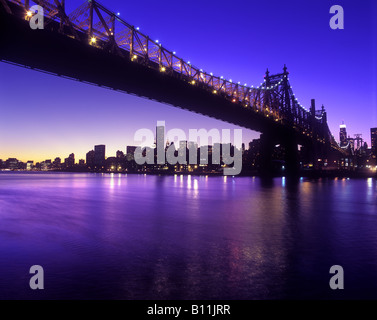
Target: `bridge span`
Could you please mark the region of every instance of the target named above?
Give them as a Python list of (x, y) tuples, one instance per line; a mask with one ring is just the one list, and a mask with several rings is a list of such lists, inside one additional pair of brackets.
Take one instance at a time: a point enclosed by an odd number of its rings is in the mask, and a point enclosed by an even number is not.
[[(315, 168), (318, 164), (318, 159), (334, 159), (345, 156), (345, 151), (341, 149), (330, 132), (327, 122), (327, 114), (323, 106), (320, 110), (316, 110), (314, 98), (311, 102), (310, 110), (306, 110), (298, 101), (289, 83), (289, 74), (285, 65), (281, 73), (271, 75), (268, 69), (260, 86), (246, 86), (203, 71), (151, 39), (147, 36), (96, 1), (92, 0), (86, 1), (69, 15), (65, 11), (65, 0), (0, 0), (0, 60), (59, 76), (133, 94), (228, 122), (249, 129), (261, 132), (263, 170), (267, 173), (271, 167), (271, 156), (273, 147), (277, 144), (284, 145), (286, 152), (286, 168), (288, 173), (294, 174), (298, 169), (298, 144), (309, 150), (309, 158)], [(44, 9), (44, 29), (30, 29), (29, 21), (33, 15), (29, 8), (36, 3)]]

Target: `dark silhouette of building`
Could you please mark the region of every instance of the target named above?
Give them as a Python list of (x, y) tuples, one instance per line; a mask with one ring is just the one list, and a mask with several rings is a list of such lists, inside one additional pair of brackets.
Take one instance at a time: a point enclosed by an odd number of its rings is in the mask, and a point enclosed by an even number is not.
[(123, 152), (119, 150), (116, 152), (116, 158), (119, 159), (124, 159), (125, 156)]
[(89, 170), (90, 169), (94, 169), (95, 155), (95, 154), (94, 150), (90, 150), (90, 151), (86, 153), (86, 164)]
[(74, 153), (71, 153), (68, 158), (65, 158), (65, 166), (66, 168), (70, 168), (74, 167), (75, 162)]
[(109, 171), (117, 171), (118, 169), (118, 158), (116, 157), (108, 157), (105, 162), (106, 162), (106, 170)]
[(96, 169), (103, 169), (105, 166), (105, 145), (95, 145), (94, 152), (95, 152), (94, 157), (94, 165)]
[(19, 163), (18, 159), (14, 158), (8, 158), (5, 162), (5, 166), (7, 169), (14, 170), (19, 169)]
[(377, 165), (377, 128), (371, 128), (371, 153), (372, 163), (375, 165)]
[(61, 159), (60, 157), (56, 157), (53, 162), (52, 164), (52, 168), (55, 169), (60, 169), (61, 167)]

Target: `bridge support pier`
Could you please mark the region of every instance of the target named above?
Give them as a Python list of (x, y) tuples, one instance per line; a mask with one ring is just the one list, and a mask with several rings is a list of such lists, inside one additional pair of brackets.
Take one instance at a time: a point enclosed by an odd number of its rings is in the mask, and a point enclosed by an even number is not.
[(284, 158), (284, 168), (283, 172), (282, 172), (284, 176), (297, 176), (299, 173), (299, 157), (297, 140), (293, 134), (276, 135), (266, 132), (260, 135), (260, 171), (263, 176), (271, 176), (275, 174), (275, 173), (279, 173), (278, 168), (275, 168), (273, 164), (273, 158), (274, 148), (276, 144), (280, 143), (284, 150), (285, 157)]
[(266, 132), (267, 133), (262, 133), (260, 137), (260, 173), (264, 176), (271, 176), (273, 175), (273, 171), (272, 156), (275, 144), (272, 135)]
[(298, 146), (296, 138), (292, 135), (289, 135), (284, 137), (282, 144), (285, 150), (285, 166), (284, 175), (289, 176), (297, 176), (299, 173), (299, 159)]

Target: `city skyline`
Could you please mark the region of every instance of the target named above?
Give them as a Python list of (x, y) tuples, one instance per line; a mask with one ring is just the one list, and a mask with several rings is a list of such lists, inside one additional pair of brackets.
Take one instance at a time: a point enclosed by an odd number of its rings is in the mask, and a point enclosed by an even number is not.
[[(133, 154), (139, 145), (127, 145), (123, 150), (118, 149), (108, 157), (106, 154), (106, 145), (96, 145), (86, 151), (84, 157), (75, 157), (75, 153), (73, 152), (69, 154), (68, 159), (61, 155), (48, 157), (43, 160), (36, 161), (32, 159), (26, 160), (15, 157), (5, 157), (4, 159), (0, 159), (3, 163), (9, 160), (13, 159), (23, 163), (28, 163), (35, 164), (49, 162), (50, 164), (54, 162), (62, 163), (67, 163), (67, 160), (71, 165), (80, 164), (84, 164), (88, 165), (88, 157), (93, 156), (92, 162), (98, 166), (103, 161), (110, 158), (118, 157), (119, 154), (126, 155)], [(363, 152), (368, 151), (371, 159), (376, 159), (377, 149), (377, 128), (370, 128), (371, 144), (369, 145), (364, 141), (360, 135), (355, 134), (355, 138), (351, 137), (347, 132), (345, 123), (344, 123), (339, 126), (339, 145), (349, 151), (349, 157), (352, 158), (355, 154), (355, 152), (363, 150)], [(160, 143), (168, 147), (169, 145), (174, 143), (178, 152), (183, 145), (185, 145), (187, 149), (190, 143), (194, 144), (198, 151), (201, 147), (210, 148), (217, 144), (209, 140), (208, 143), (201, 144), (201, 141), (182, 140), (174, 141), (169, 141), (169, 138), (165, 134), (165, 126), (157, 123), (154, 144), (148, 147), (155, 149), (155, 153), (157, 152), (157, 148), (156, 144)], [(252, 149), (251, 145), (261, 139), (257, 138), (252, 140), (247, 143), (242, 142), (242, 151)], [(232, 146), (234, 141), (230, 141), (230, 145)], [(104, 159), (99, 161), (98, 157)], [(249, 148), (245, 148), (247, 144)]]
[[(56, 155), (51, 155), (44, 158), (37, 158), (38, 160), (33, 159), (35, 158), (22, 158), (15, 156), (4, 155), (2, 158), (0, 154), (0, 160), (4, 161), (7, 159), (13, 158), (25, 163), (31, 161), (35, 163), (43, 162), (47, 160), (52, 160), (58, 158), (64, 159), (64, 155), (60, 154), (58, 155), (54, 154)], [(338, 134), (334, 135), (336, 139), (341, 147), (346, 147), (348, 139), (354, 140), (354, 135), (346, 131), (346, 126), (344, 123), (339, 125), (339, 130)], [(370, 136), (369, 134), (370, 142), (369, 144), (366, 139), (362, 138), (363, 143), (367, 143), (368, 149), (372, 149), (376, 145), (375, 138), (375, 133), (377, 128), (369, 128)], [(117, 152), (121, 151), (127, 154), (127, 149), (131, 147), (132, 148), (139, 146), (139, 144), (134, 144), (130, 145), (126, 145), (122, 148), (114, 148), (109, 152), (104, 154), (106, 159), (111, 151), (111, 157), (117, 154)], [(78, 163), (80, 159), (81, 160), (86, 160), (87, 152), (90, 151), (90, 147), (84, 151), (77, 156), (78, 154), (72, 150), (66, 154), (74, 154), (77, 161), (74, 163)], [(259, 136), (252, 139), (246, 142), (242, 141), (244, 145), (249, 145), (249, 143), (256, 139), (259, 139)], [(169, 141), (165, 136), (164, 143)], [(356, 144), (353, 144), (354, 149), (356, 150)], [(178, 141), (177, 148), (180, 146)], [(212, 143), (207, 144), (212, 146)], [(99, 145), (97, 143), (94, 147)], [(155, 146), (149, 146), (153, 148)], [(158, 126), (156, 126), (157, 131)], [(200, 142), (198, 145), (200, 146)]]
[[(166, 46), (205, 70), (234, 80), (256, 85), (260, 83), (267, 68), (273, 73), (280, 73), (285, 62), (290, 72), (290, 81), (300, 102), (308, 108), (311, 98), (316, 98), (317, 108), (323, 104), (327, 110), (330, 129), (338, 142), (339, 125), (344, 121), (350, 134), (361, 133), (370, 147), (370, 127), (377, 127), (376, 110), (376, 45), (374, 40), (376, 33), (376, 18), (370, 14), (376, 4), (370, 1), (362, 5), (344, 0), (345, 20), (345, 29), (336, 31), (329, 28), (328, 23), (330, 17), (328, 4), (309, 3), (304, 12), (296, 1), (284, 6), (277, 2), (271, 5), (255, 3), (246, 5), (245, 11), (267, 12), (271, 18), (268, 25), (263, 24), (263, 17), (255, 16), (249, 22), (245, 13), (230, 8), (230, 12), (214, 7), (211, 1), (204, 4), (194, 1), (190, 3), (190, 8), (200, 9), (203, 15), (210, 14), (219, 18), (210, 29), (203, 21), (189, 26), (175, 15), (186, 4), (180, 4), (168, 9), (160, 8), (151, 2), (152, 9), (146, 16), (139, 11), (140, 4), (123, 4), (117, 1), (107, 1), (106, 6), (115, 11), (119, 11), (122, 17), (140, 27), (142, 31), (158, 39)], [(233, 125), (149, 100), (33, 71), (2, 63), (0, 71), (4, 75), (0, 90), (2, 116), (0, 122), (1, 158), (14, 157), (25, 161), (33, 159), (41, 161), (51, 158), (51, 154), (67, 155), (72, 152), (79, 158), (84, 159), (87, 148), (98, 143), (104, 143), (112, 155), (118, 150), (124, 150), (127, 145), (134, 145), (133, 135), (136, 130), (142, 128), (153, 128), (157, 120), (165, 120), (168, 128), (220, 128), (240, 128)], [(218, 49), (218, 44), (225, 48), (223, 39), (228, 39), (231, 33), (235, 42), (240, 43), (243, 49), (231, 54)], [(257, 138), (260, 134), (243, 128), (244, 143)], [(294, 43), (287, 42), (284, 32), (277, 29), (281, 24), (285, 25)], [(67, 0), (67, 12), (71, 11), (81, 2)], [(285, 50), (269, 50), (271, 40)], [(237, 26), (238, 34), (234, 34), (228, 26)], [(168, 15), (170, 19), (157, 19), (158, 14)], [(250, 31), (264, 25), (263, 32)], [(244, 19), (235, 18), (231, 13), (241, 15)], [(255, 51), (256, 43), (265, 44), (266, 49), (259, 45)], [(220, 31), (213, 34), (212, 27)], [(363, 112), (358, 112), (358, 106), (362, 107)], [(18, 94), (21, 87), (23, 94)]]

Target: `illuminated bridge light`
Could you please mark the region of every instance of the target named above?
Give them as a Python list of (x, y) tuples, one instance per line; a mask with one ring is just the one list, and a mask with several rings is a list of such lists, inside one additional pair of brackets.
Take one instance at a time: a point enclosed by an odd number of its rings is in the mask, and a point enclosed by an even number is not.
[(96, 38), (94, 37), (92, 37), (90, 41), (91, 45), (92, 44), (96, 43)]
[(196, 81), (195, 83), (195, 80), (192, 80), (191, 83), (193, 85), (195, 85)]
[(217, 94), (217, 90), (213, 90), (213, 93), (216, 94)]
[(27, 17), (31, 17), (32, 16), (32, 12), (31, 11), (27, 11)]
[(135, 54), (133, 55), (131, 60), (133, 61), (137, 59), (137, 55)]
[(159, 43), (159, 40), (155, 40), (155, 43)]
[(136, 30), (140, 30), (140, 28), (138, 27), (136, 27)]
[(166, 70), (166, 69), (163, 65), (160, 69), (161, 72), (165, 72)]
[(176, 53), (174, 50), (173, 52), (174, 56)]
[(236, 99), (233, 99), (232, 102), (236, 102)]
[(120, 12), (118, 12), (117, 15), (120, 16)]

